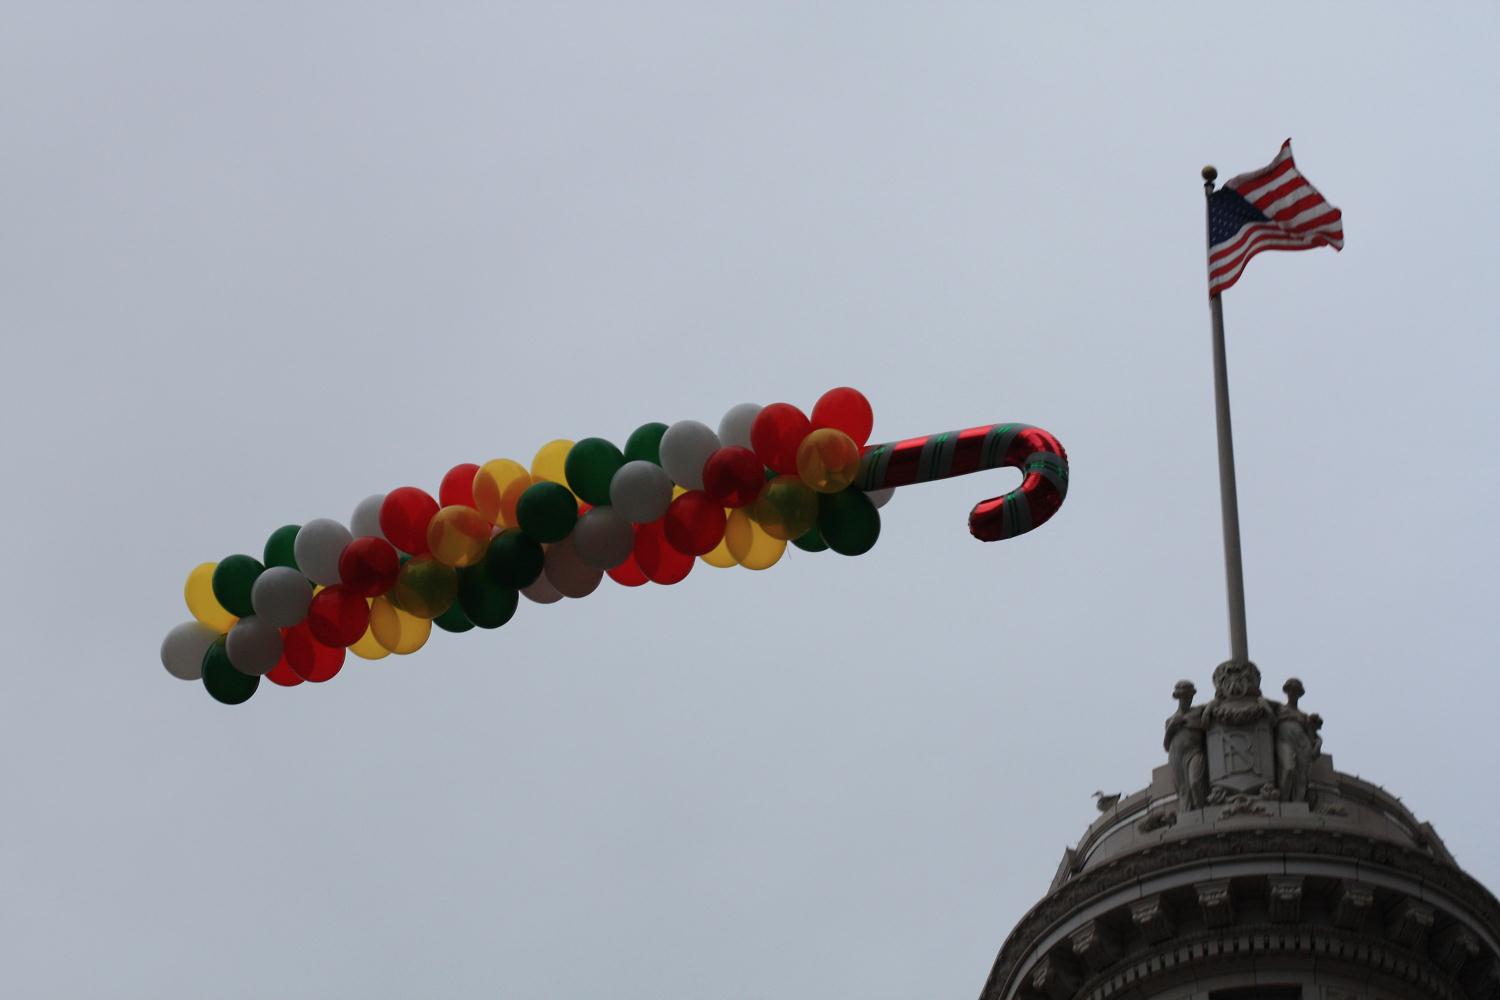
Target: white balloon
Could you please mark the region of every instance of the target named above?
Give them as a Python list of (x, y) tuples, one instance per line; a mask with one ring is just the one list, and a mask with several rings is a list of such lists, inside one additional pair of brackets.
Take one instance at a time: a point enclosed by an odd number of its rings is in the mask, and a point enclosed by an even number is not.
[(252, 587), (251, 601), (255, 616), (278, 628), (290, 628), (302, 622), (305, 618), (312, 595), (312, 586), (300, 571), (286, 567), (274, 566), (265, 570), (256, 580)]
[(312, 520), (303, 525), (294, 539), (294, 557), (300, 569), (313, 582), (327, 586), (341, 583), (341, 578), (338, 567), (339, 556), (353, 537), (348, 529), (332, 519), (321, 518)]
[(163, 665), (170, 674), (178, 679), (191, 681), (201, 679), (202, 660), (209, 648), (220, 634), (196, 621), (190, 621), (177, 625), (168, 632), (161, 645), (161, 658)]
[(690, 490), (703, 488), (702, 469), (707, 460), (721, 445), (716, 433), (702, 423), (694, 420), (685, 420), (672, 424), (664, 434), (660, 443), (660, 454), (662, 467), (675, 482)]
[(521, 594), (533, 602), (544, 605), (555, 603), (561, 600), (563, 596), (550, 582), (544, 572), (535, 582), (521, 590)]
[(253, 676), (261, 676), (275, 667), (282, 654), (282, 640), (280, 632), (274, 625), (253, 616), (239, 619), (227, 634), (226, 651), (231, 664), (239, 672)]
[(895, 492), (895, 488), (885, 488), (880, 490), (868, 491), (866, 495), (876, 509), (881, 508), (887, 504)]
[(350, 529), (353, 537), (364, 537), (368, 536), (385, 538), (380, 526), (379, 516), (386, 494), (374, 494), (367, 497), (356, 506), (350, 521)]
[(613, 476), (610, 486), (611, 506), (629, 521), (636, 523), (651, 523), (664, 515), (672, 499), (672, 482), (666, 471), (654, 463), (642, 460), (635, 460), (624, 464)]
[(590, 508), (577, 522), (570, 537), (578, 558), (587, 565), (602, 570), (611, 569), (625, 562), (631, 555), (634, 545), (634, 529), (630, 520), (610, 506)]
[(718, 436), (723, 447), (735, 446), (751, 449), (751, 429), (754, 421), (762, 409), (761, 404), (749, 403), (740, 403), (726, 412), (718, 427)]
[(571, 536), (550, 546), (546, 553), (544, 565), (544, 577), (558, 593), (565, 597), (576, 598), (586, 597), (598, 587), (602, 578), (602, 571), (587, 564), (578, 556)]

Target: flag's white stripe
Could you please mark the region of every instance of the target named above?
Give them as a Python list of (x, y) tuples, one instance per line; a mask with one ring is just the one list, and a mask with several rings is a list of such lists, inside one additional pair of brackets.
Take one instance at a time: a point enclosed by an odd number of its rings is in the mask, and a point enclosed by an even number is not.
[(1289, 139), (1271, 162), (1261, 169), (1248, 172), (1237, 176), (1228, 181), (1224, 186), (1246, 193), (1242, 189), (1242, 185), (1252, 184), (1284, 162), (1292, 157), (1292, 152)]
[[(1341, 213), (1323, 224), (1300, 232), (1294, 232), (1295, 227), (1329, 213), (1339, 211), (1325, 202), (1285, 221), (1247, 222), (1235, 234), (1212, 249), (1209, 258), (1210, 270), (1221, 266), (1242, 252), (1257, 239), (1263, 238), (1267, 234), (1280, 234), (1289, 238), (1308, 237), (1338, 231), (1342, 228)], [(1243, 245), (1235, 245), (1253, 230), (1261, 230)], [(1337, 244), (1342, 247), (1341, 237)]]
[(1236, 190), (1253, 203), (1260, 197), (1275, 189), (1294, 182), (1307, 183), (1295, 166), (1291, 165), (1288, 169), (1274, 176), (1268, 176)]
[(1220, 260), (1212, 262), (1209, 269), (1211, 272), (1227, 266), (1243, 268), (1243, 262), (1268, 243), (1280, 242), (1295, 243), (1299, 245), (1312, 246), (1319, 245), (1319, 235), (1316, 231), (1308, 234), (1296, 234), (1273, 230), (1269, 230), (1255, 235), (1237, 252)]
[[(1294, 229), (1298, 226), (1331, 212), (1339, 211), (1324, 200), (1317, 205), (1288, 219), (1279, 221), (1281, 225)], [(1341, 222), (1341, 214), (1326, 225), (1336, 227)], [(1328, 226), (1320, 226), (1319, 230)]]
[[(1253, 253), (1241, 260), (1236, 267), (1215, 278), (1210, 280), (1210, 295), (1231, 284), (1241, 275)], [(1280, 244), (1264, 247), (1265, 250), (1301, 250), (1313, 248), (1316, 244), (1305, 244), (1298, 243), (1287, 245)]]
[(1250, 259), (1260, 252), (1272, 250), (1299, 250), (1310, 249), (1325, 245), (1329, 245), (1329, 241), (1310, 238), (1306, 239), (1291, 237), (1276, 237), (1257, 239), (1253, 246), (1247, 247), (1245, 252), (1237, 257), (1227, 270), (1210, 278), (1210, 288), (1222, 287), (1227, 283), (1231, 283), (1241, 273)]
[(1250, 230), (1261, 229), (1273, 230), (1277, 225), (1273, 222), (1265, 222), (1253, 221), (1245, 224), (1231, 237), (1212, 248), (1209, 259), (1211, 268), (1219, 265), (1242, 250), (1243, 246), (1235, 246)]
[(1258, 206), (1263, 213), (1269, 217), (1274, 218), (1278, 212), (1311, 195), (1322, 196), (1304, 179), (1299, 178), (1301, 184), (1285, 195), (1263, 206)]

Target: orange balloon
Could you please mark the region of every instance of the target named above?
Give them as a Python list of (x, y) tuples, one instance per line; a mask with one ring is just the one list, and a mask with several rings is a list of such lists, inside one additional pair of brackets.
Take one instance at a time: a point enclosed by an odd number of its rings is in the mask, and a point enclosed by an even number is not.
[(437, 561), (452, 567), (468, 567), (480, 562), (485, 556), (491, 536), (491, 524), (480, 512), (467, 506), (453, 505), (441, 509), (429, 522), (427, 536), (430, 552)]
[(493, 524), (506, 528), (519, 528), (515, 514), (515, 509), (521, 495), (534, 481), (525, 467), (509, 459), (495, 459), (484, 464), (475, 475), (473, 490), (475, 505), (481, 514)]
[(805, 484), (820, 493), (837, 493), (849, 487), (857, 477), (860, 463), (860, 448), (848, 434), (833, 428), (822, 428), (810, 432), (798, 446), (796, 457), (798, 475)]

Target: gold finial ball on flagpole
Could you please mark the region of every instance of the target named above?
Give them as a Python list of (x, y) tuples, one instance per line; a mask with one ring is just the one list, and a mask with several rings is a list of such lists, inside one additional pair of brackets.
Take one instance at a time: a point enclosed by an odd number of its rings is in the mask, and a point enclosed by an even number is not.
[(1218, 176), (1216, 168), (1212, 165), (1207, 165), (1202, 168), (1201, 175), (1205, 182), (1210, 183), (1214, 182)]

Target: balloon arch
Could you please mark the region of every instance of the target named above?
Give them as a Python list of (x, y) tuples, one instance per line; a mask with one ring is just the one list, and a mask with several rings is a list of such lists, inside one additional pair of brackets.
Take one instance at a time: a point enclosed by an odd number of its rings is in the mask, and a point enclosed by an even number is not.
[(262, 676), (282, 687), (329, 680), (341, 670), (347, 651), (371, 660), (420, 650), (435, 625), (449, 632), (499, 628), (512, 618), (522, 596), (540, 605), (591, 594), (606, 574), (620, 586), (671, 585), (685, 578), (698, 560), (719, 568), (769, 569), (788, 546), (855, 557), (870, 550), (880, 535), (881, 509), (897, 487), (1001, 467), (1019, 468), (1025, 476), (1019, 488), (973, 507), (970, 531), (984, 542), (1013, 537), (1043, 525), (1063, 503), (1069, 482), (1066, 454), (1057, 439), (1042, 429), (1010, 422), (868, 446), (874, 415), (864, 395), (842, 386), (822, 395), (808, 415), (790, 403), (736, 405), (713, 429), (698, 421), (645, 424), (631, 433), (622, 449), (602, 438), (549, 441), (526, 467), (508, 458), (455, 466), (442, 478), (437, 498), (412, 485), (368, 497), (356, 506), (347, 525), (327, 518), (279, 528), (266, 540), (261, 560), (241, 553), (196, 566), (188, 576), (184, 597), (194, 619), (172, 628), (161, 645), (162, 663), (175, 678), (202, 682), (213, 699), (239, 705), (255, 694)]

